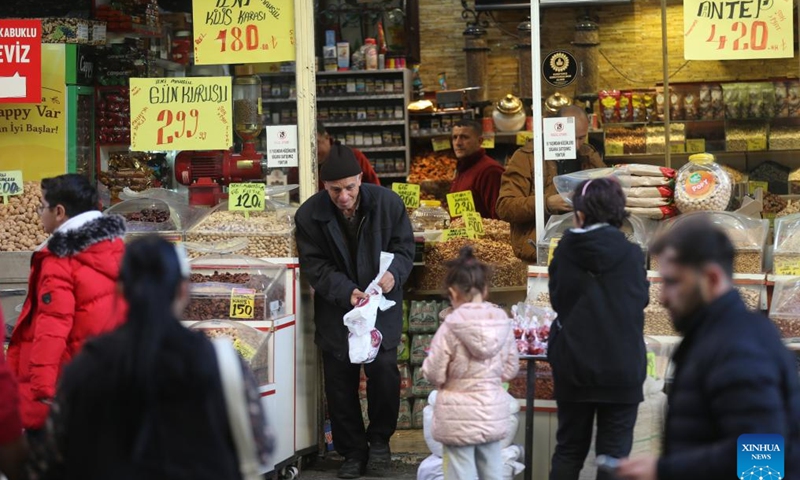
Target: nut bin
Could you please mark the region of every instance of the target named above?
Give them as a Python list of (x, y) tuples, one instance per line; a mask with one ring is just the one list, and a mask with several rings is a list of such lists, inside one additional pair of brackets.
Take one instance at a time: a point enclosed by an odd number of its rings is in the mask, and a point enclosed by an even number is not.
[(192, 228), (186, 231), (185, 238), (187, 242), (222, 242), (237, 238), (246, 238), (248, 242), (247, 247), (240, 253), (255, 258), (278, 258), (293, 257), (297, 255), (297, 249), (295, 244), (293, 218), (287, 209), (279, 209), (274, 211), (250, 212), (249, 219), (245, 219), (243, 212), (229, 211), (226, 202), (215, 207), (209, 215)]
[(235, 349), (247, 363), (254, 374), (259, 385), (261, 386), (273, 383), (273, 349), (274, 338), (271, 331), (262, 331), (240, 321), (225, 321), (213, 320), (193, 323), (189, 328), (193, 330), (201, 331), (211, 338), (227, 338), (231, 340)]
[[(274, 320), (288, 314), (295, 313), (291, 309), (292, 304), (286, 296), (286, 267), (256, 259), (232, 255), (230, 256), (209, 256), (195, 259), (190, 262), (192, 271), (191, 276), (190, 302), (183, 317), (187, 320), (255, 320), (259, 321)], [(238, 312), (231, 302), (246, 305), (248, 298), (252, 298), (252, 310), (243, 307)]]
[[(117, 214), (123, 216), (126, 220), (126, 233), (125, 240), (130, 241), (136, 237), (151, 234), (157, 234), (171, 241), (181, 241), (183, 237), (183, 231), (187, 225), (178, 210), (180, 206), (173, 206), (159, 199), (143, 198), (138, 198), (124, 201), (113, 206), (106, 211), (106, 215)], [(183, 209), (191, 208), (187, 206)]]
[(795, 214), (776, 218), (774, 226), (775, 232), (774, 236), (773, 273), (780, 275), (795, 275), (800, 274), (800, 214)]
[(457, 258), (461, 248), (470, 244), (473, 248), (477, 259), (490, 265), (493, 269), (493, 273), (490, 287), (513, 287), (526, 285), (527, 279), (527, 264), (516, 258), (509, 244), (482, 238), (476, 240), (456, 239), (445, 242), (434, 243), (426, 253), (426, 265), (418, 287), (423, 290), (439, 290), (443, 288), (446, 271), (445, 262)]
[(784, 338), (795, 338), (800, 337), (800, 278), (794, 277), (789, 279), (776, 281), (769, 316), (777, 326), (781, 332)]
[(40, 205), (42, 196), (39, 182), (24, 182), (22, 194), (8, 197), (8, 204), (4, 203), (0, 197), (0, 252), (29, 252), (33, 250), (48, 238), (40, 221), (37, 209)]

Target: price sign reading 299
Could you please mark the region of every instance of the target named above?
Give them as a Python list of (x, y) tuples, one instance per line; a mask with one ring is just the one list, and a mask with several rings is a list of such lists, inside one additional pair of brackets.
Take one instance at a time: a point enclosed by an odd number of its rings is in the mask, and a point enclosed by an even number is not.
[(256, 63), (290, 61), (295, 60), (293, 0), (193, 0), (194, 43), (195, 63), (199, 65), (242, 63)]
[(762, 59), (767, 58), (793, 58), (793, 0), (684, 0), (684, 26), (685, 58), (691, 60)]

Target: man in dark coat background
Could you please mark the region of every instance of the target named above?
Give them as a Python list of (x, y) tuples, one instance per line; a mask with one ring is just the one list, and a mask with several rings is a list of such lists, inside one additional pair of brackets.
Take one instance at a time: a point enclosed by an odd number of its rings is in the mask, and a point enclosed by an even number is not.
[(764, 316), (748, 311), (732, 283), (734, 248), (727, 236), (703, 216), (674, 227), (653, 246), (653, 254), (658, 256), (663, 285), (661, 300), (670, 313), (675, 327), (684, 337), (673, 358), (675, 369), (665, 428), (664, 448), (661, 458), (648, 456), (624, 460), (616, 473), (622, 480), (725, 480), (746, 477), (737, 468), (737, 456), (742, 447), (737, 439), (744, 434), (776, 434), (784, 437), (785, 466), (779, 477), (763, 475), (764, 478), (800, 479), (800, 387), (795, 359), (785, 347), (775, 326)]
[[(383, 187), (361, 183), (362, 172), (358, 162), (349, 149), (342, 149), (330, 153), (342, 157), (329, 159), (322, 167), (321, 176), (326, 188), (307, 200), (299, 209), (295, 217), (296, 233), (301, 269), (314, 290), (315, 324), (315, 341), (322, 351), (325, 387), (335, 449), (346, 459), (338, 474), (339, 478), (357, 478), (364, 474), (368, 463), (371, 469), (387, 468), (390, 458), (389, 441), (396, 428), (399, 407), (400, 379), (396, 356), (402, 328), (402, 287), (411, 272), (415, 245), (412, 230), (404, 204), (397, 194)], [(379, 284), (388, 299), (397, 302), (395, 306), (378, 314), (376, 327), (384, 337), (377, 358), (363, 367), (368, 380), (367, 389), (369, 427), (365, 432), (358, 393), (361, 365), (349, 363), (348, 332), (342, 319), (365, 295), (364, 290), (378, 275), (381, 251), (395, 254), (394, 260)]]

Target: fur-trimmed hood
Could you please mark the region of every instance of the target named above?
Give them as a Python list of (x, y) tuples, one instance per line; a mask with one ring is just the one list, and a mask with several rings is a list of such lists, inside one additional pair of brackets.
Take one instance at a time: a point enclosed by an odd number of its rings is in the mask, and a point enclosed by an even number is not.
[(125, 219), (119, 215), (104, 215), (88, 222), (76, 229), (65, 231), (55, 231), (47, 242), (47, 249), (57, 257), (64, 257), (77, 255), (93, 245), (106, 240), (112, 240), (123, 237), (126, 231)]

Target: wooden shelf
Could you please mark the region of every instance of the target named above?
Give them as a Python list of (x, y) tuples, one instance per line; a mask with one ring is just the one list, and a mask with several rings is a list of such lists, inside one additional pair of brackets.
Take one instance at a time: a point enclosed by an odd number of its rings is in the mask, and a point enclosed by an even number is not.
[(326, 129), (328, 127), (365, 127), (396, 126), (401, 126), (405, 125), (405, 120), (383, 120), (381, 121), (366, 121), (344, 122), (325, 122)]
[(365, 153), (396, 152), (404, 152), (407, 148), (404, 146), (367, 146), (361, 147), (354, 145), (349, 145), (347, 146), (355, 148)]

